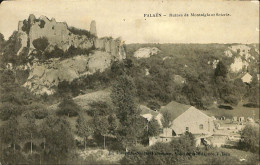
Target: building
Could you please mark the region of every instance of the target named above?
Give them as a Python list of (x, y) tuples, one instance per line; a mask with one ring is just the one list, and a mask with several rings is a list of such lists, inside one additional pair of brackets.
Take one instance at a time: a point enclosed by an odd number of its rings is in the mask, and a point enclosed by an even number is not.
[(201, 111), (192, 106), (182, 104), (172, 101), (167, 105), (161, 108), (160, 110), (160, 114), (164, 114), (162, 113), (167, 112), (170, 114), (172, 120), (169, 128), (162, 128), (162, 130), (161, 134), (157, 137), (153, 137), (149, 139), (149, 145), (152, 145), (157, 142), (169, 142), (173, 138), (179, 137), (181, 135), (185, 134), (185, 132), (189, 132), (193, 134), (194, 135), (196, 139), (196, 143), (199, 145), (202, 139), (203, 139), (212, 135), (213, 134), (213, 130), (215, 127), (213, 122), (213, 118), (210, 117), (205, 114)]
[(252, 76), (248, 73), (247, 73), (241, 78), (244, 83), (246, 83), (250, 84), (252, 80)]
[(147, 119), (147, 121), (149, 121), (153, 118), (159, 122), (157, 123), (161, 126), (159, 127), (162, 127), (162, 122), (161, 124), (162, 118), (162, 114), (156, 111), (154, 111), (147, 107), (143, 105), (140, 105), (139, 107), (141, 110), (141, 116)]
[(181, 104), (173, 101), (169, 103), (169, 104), (162, 108), (160, 112), (163, 113), (166, 111), (171, 115), (172, 121), (170, 128), (172, 128), (176, 135), (177, 136), (181, 135), (188, 131), (195, 135), (207, 135), (212, 134), (214, 127), (213, 119), (201, 111), (192, 106)]

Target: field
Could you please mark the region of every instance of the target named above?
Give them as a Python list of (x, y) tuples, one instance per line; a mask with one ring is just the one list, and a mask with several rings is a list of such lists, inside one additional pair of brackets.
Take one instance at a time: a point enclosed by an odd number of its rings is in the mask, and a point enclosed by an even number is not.
[(232, 116), (241, 117), (243, 116), (246, 119), (248, 117), (254, 118), (252, 119), (257, 120), (259, 119), (259, 108), (251, 108), (245, 107), (244, 108), (243, 103), (240, 102), (237, 106), (233, 106), (233, 110), (231, 110), (221, 109), (215, 106), (212, 106), (209, 110), (203, 111), (205, 113), (210, 116), (221, 117), (221, 116), (225, 116), (227, 118), (234, 117)]

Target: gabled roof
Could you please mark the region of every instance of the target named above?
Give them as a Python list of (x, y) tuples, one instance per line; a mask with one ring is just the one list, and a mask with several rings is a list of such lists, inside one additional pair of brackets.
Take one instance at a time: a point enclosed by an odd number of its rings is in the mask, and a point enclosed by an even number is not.
[(241, 78), (244, 83), (247, 82), (245, 83), (250, 83), (252, 80), (252, 76), (248, 73), (247, 73)]
[(173, 101), (171, 102), (165, 106), (160, 109), (161, 114), (162, 113), (166, 111), (169, 112), (172, 117), (173, 121), (175, 119), (189, 109), (192, 106), (183, 104)]
[(139, 107), (141, 110), (141, 115), (148, 114), (150, 114), (155, 117), (155, 115), (156, 117), (159, 113), (153, 110), (152, 110), (149, 108), (143, 105), (140, 105)]

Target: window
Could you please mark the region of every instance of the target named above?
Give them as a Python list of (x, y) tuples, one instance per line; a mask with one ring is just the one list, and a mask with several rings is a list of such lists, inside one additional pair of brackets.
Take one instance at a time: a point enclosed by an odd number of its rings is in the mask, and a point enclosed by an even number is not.
[(199, 130), (200, 128), (202, 131), (203, 127), (203, 124), (200, 124), (199, 126)]
[(189, 132), (189, 127), (186, 127), (186, 132)]
[(163, 128), (160, 128), (159, 130), (161, 135), (163, 132)]
[(176, 136), (176, 134), (174, 130), (172, 130), (172, 136)]

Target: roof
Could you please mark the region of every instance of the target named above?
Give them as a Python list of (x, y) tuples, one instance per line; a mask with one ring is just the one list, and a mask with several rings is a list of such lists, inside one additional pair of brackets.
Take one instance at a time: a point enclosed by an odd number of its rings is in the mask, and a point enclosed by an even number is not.
[(141, 110), (141, 115), (146, 114), (152, 114), (153, 116), (157, 116), (159, 113), (153, 110), (152, 110), (149, 108), (143, 105), (140, 105), (139, 107)]
[(252, 76), (248, 73), (247, 73), (241, 78), (243, 82), (250, 83), (252, 80)]
[(192, 106), (183, 104), (173, 101), (171, 102), (165, 106), (160, 109), (161, 114), (162, 113), (166, 111), (169, 112), (172, 117), (173, 121), (175, 119), (189, 109)]

